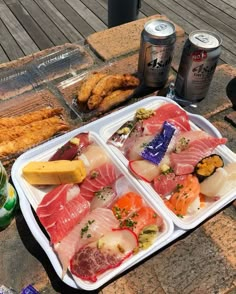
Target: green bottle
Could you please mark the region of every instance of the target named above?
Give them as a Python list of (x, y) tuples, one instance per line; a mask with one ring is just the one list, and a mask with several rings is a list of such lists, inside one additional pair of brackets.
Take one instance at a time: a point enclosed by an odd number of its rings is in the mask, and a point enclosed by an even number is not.
[(0, 230), (1, 230), (7, 227), (11, 222), (14, 217), (15, 211), (17, 204), (17, 194), (15, 190), (12, 185), (8, 182), (8, 176), (6, 171), (4, 167), (0, 161)]

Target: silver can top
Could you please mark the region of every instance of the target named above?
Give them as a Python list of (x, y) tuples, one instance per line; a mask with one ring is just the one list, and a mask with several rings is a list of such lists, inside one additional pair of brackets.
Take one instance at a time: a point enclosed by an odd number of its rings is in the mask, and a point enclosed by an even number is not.
[(149, 34), (159, 38), (165, 38), (171, 35), (175, 34), (175, 27), (171, 22), (164, 20), (158, 19), (154, 19), (149, 21), (144, 25), (144, 27), (145, 31)]
[(199, 30), (197, 31), (192, 31), (194, 32), (190, 33), (189, 38), (190, 42), (194, 44), (194, 45), (203, 49), (212, 49), (216, 48), (220, 46), (222, 42), (221, 38), (216, 34), (212, 32), (204, 30)]

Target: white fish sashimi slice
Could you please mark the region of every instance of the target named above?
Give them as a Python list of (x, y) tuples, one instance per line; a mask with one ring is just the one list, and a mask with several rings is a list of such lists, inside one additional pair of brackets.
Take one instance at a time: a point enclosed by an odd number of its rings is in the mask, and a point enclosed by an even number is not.
[(232, 162), (234, 163), (229, 163), (228, 165), (224, 167), (225, 170), (228, 174), (227, 178), (223, 186), (220, 190), (218, 194), (219, 197), (222, 197), (231, 191), (235, 191), (236, 189), (236, 162)]
[(94, 241), (95, 241), (102, 236), (113, 229), (119, 227), (119, 221), (115, 217), (113, 213), (110, 209), (100, 208), (96, 208), (90, 213), (77, 225), (74, 228), (62, 241), (54, 245), (54, 249), (57, 254), (62, 265), (63, 271), (63, 276), (69, 264), (69, 262), (72, 257), (82, 246)]
[(194, 215), (200, 208), (200, 197), (198, 196), (189, 206), (187, 210), (187, 214), (190, 215)]
[(200, 185), (200, 192), (209, 197), (221, 196), (221, 191), (223, 191), (224, 185), (225, 187), (227, 181), (228, 175), (227, 171), (223, 168), (218, 168), (213, 175), (210, 176), (203, 181)]

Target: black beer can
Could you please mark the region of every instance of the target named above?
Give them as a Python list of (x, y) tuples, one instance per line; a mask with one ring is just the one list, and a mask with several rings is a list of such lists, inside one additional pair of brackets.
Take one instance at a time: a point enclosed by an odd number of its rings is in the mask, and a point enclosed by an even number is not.
[(221, 51), (221, 45), (222, 41), (220, 37), (216, 34), (212, 32), (204, 30), (198, 30), (190, 33), (189, 37), (185, 43), (181, 58), (178, 72), (175, 84), (175, 89), (177, 97), (179, 97), (188, 101), (196, 102), (200, 101), (205, 98), (207, 93), (217, 65)]
[(153, 19), (144, 24), (144, 28), (141, 34), (141, 38), (139, 56), (138, 67), (138, 71), (140, 75), (143, 79), (146, 86), (151, 87), (158, 88), (162, 88), (165, 84), (167, 82), (172, 60), (176, 38), (175, 26), (170, 22), (165, 20), (159, 19)]

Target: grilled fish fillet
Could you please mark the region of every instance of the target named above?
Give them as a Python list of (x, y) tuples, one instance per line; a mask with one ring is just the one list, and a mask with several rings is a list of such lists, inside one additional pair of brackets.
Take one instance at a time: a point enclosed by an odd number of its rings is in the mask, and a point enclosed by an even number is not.
[(62, 108), (46, 108), (36, 111), (32, 112), (24, 114), (24, 115), (12, 117), (6, 117), (0, 118), (0, 132), (2, 128), (9, 128), (15, 126), (21, 126), (26, 125), (32, 122), (42, 120), (53, 116), (62, 114), (63, 110)]
[(60, 131), (68, 130), (69, 126), (62, 120), (58, 118), (57, 117), (57, 121), (53, 120), (49, 121), (47, 120), (40, 121), (41, 127), (40, 131), (36, 126), (32, 127), (30, 132), (27, 131), (27, 132), (14, 139), (10, 141), (5, 141), (1, 143), (0, 144), (0, 158), (8, 156), (24, 151), (24, 150), (40, 143), (48, 139)]
[(86, 102), (89, 98), (91, 94), (93, 89), (100, 80), (106, 76), (106, 74), (102, 73), (95, 73), (97, 72), (93, 73), (86, 79), (84, 81), (82, 84), (80, 89), (79, 90), (78, 97), (78, 101), (81, 102)]
[(97, 83), (92, 92), (93, 95), (95, 95), (103, 97), (103, 98), (108, 95), (112, 92), (118, 89), (120, 89), (132, 87), (137, 87), (140, 83), (139, 79), (129, 74), (125, 74), (121, 75), (117, 74), (118, 75), (109, 75), (103, 78)]
[(97, 109), (100, 112), (105, 112), (109, 110), (116, 105), (121, 103), (125, 101), (129, 96), (133, 94), (135, 89), (129, 89), (125, 90), (118, 90), (114, 91), (109, 95), (105, 97), (99, 105)]
[(93, 95), (91, 96), (90, 96), (87, 102), (87, 107), (88, 105), (89, 110), (92, 110), (98, 107), (101, 102), (102, 102), (103, 98), (101, 96), (97, 95)]

